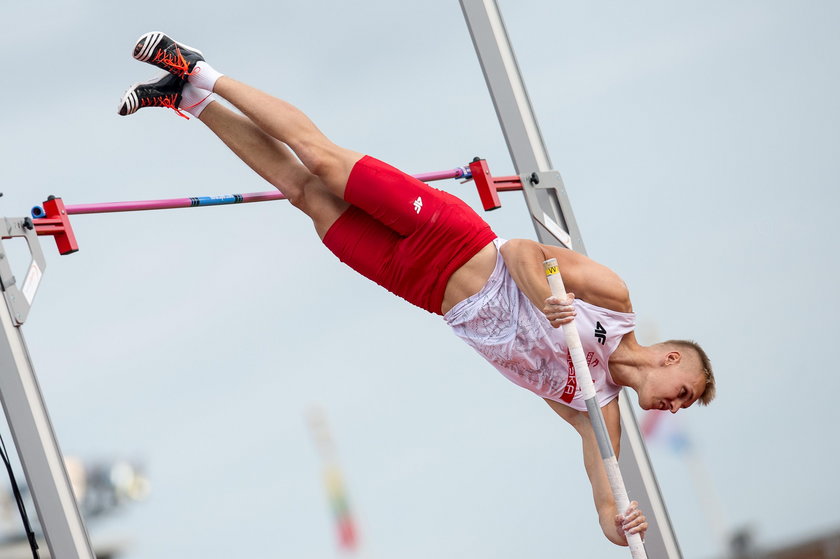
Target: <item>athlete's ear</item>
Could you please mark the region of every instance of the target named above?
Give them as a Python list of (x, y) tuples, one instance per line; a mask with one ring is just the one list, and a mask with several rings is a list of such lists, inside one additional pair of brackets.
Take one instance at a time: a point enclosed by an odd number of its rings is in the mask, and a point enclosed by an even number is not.
[(671, 351), (666, 354), (665, 359), (665, 365), (674, 365), (679, 364), (681, 358), (681, 354), (677, 351)]

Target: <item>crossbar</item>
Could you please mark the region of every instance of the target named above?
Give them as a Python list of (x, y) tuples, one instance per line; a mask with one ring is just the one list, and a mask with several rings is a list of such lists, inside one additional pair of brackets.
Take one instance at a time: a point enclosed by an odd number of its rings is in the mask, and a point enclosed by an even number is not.
[[(67, 205), (63, 208), (67, 215), (123, 212), (170, 209), (258, 202), (287, 199), (281, 191), (272, 191), (238, 194), (230, 194), (154, 200), (130, 201)], [(472, 173), (468, 167), (459, 167), (448, 170), (423, 173), (413, 175), (416, 179), (427, 182), (450, 179), (472, 179)], [(48, 212), (41, 206), (35, 206), (32, 210), (32, 218), (41, 219), (48, 217)]]

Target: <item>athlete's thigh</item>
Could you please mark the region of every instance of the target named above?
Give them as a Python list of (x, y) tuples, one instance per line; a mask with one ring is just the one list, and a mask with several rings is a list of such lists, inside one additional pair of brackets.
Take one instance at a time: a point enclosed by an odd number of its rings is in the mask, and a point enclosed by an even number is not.
[(351, 205), (335, 220), (322, 237), (323, 243), (343, 262), (367, 278), (390, 290), (393, 288), (391, 279), (392, 271), (391, 263), (398, 246), (403, 242), (403, 238), (358, 208)]

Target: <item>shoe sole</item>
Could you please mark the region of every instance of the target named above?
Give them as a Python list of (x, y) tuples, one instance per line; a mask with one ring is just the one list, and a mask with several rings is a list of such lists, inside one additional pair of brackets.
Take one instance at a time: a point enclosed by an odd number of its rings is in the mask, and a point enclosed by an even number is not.
[[(156, 48), (163, 38), (168, 36), (162, 32), (149, 32), (141, 36), (136, 42), (134, 51), (132, 56), (136, 59), (143, 62), (148, 62)], [(203, 53), (199, 50), (169, 38), (172, 42), (182, 48), (190, 50), (196, 53), (203, 58)], [(145, 42), (138, 52), (138, 48), (145, 40)]]
[[(132, 85), (124, 94), (118, 107), (118, 114), (122, 116), (127, 116), (137, 111), (140, 107), (140, 103), (139, 98), (136, 93), (138, 87), (155, 83), (161, 79), (166, 73), (162, 73), (156, 77), (143, 82), (139, 82)], [(122, 111), (125, 106), (127, 112), (123, 113)]]

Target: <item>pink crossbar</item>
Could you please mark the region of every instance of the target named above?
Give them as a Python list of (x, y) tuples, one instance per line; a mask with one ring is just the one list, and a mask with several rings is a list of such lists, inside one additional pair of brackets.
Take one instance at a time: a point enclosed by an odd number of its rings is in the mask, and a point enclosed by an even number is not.
[[(65, 208), (67, 215), (168, 209), (215, 205), (257, 202), (286, 199), (280, 191), (268, 191), (251, 193), (155, 200), (133, 201), (68, 205)], [(426, 182), (449, 179), (467, 178), (471, 176), (469, 168), (456, 168), (449, 170), (424, 173), (413, 175), (420, 180)], [(38, 218), (44, 216), (43, 209), (37, 206), (32, 211), (33, 217)]]

